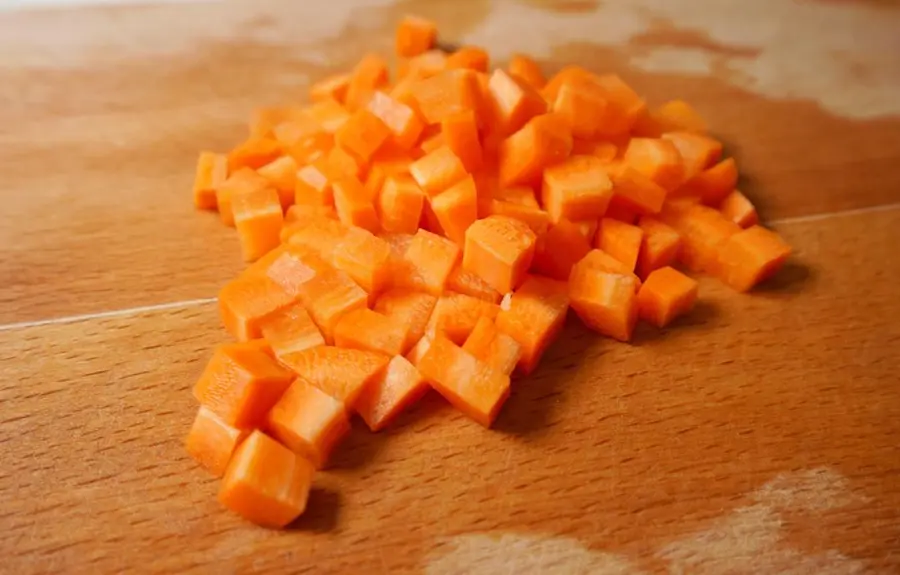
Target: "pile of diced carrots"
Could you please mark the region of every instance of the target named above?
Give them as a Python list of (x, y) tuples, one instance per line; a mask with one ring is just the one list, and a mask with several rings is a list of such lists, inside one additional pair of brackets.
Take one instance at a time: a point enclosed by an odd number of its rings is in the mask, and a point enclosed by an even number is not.
[(510, 393), (510, 377), (530, 374), (561, 330), (570, 307), (589, 329), (619, 341), (629, 342), (638, 318), (660, 328), (693, 308), (699, 284), (677, 268), (711, 275), (742, 292), (775, 273), (791, 250), (776, 233), (758, 225), (755, 208), (737, 188), (738, 170), (690, 104), (676, 100), (651, 109), (617, 74), (599, 75), (577, 66), (564, 67), (547, 81), (539, 64), (521, 54), (491, 71), (487, 52), (472, 46), (448, 52), (436, 48), (437, 26), (419, 17), (405, 17), (397, 28), (395, 81), (384, 58), (369, 53), (348, 73), (325, 78), (310, 87), (310, 105), (260, 109), (250, 123), (250, 136), (227, 154), (201, 153), (197, 169), (193, 200), (200, 209), (217, 210), (224, 224), (235, 227), (248, 268), (219, 292), (220, 319), (235, 341), (218, 346), (192, 391), (200, 406), (186, 442), (189, 453), (222, 481), (218, 499), (227, 507), (262, 526), (285, 526), (304, 511), (314, 471), (327, 466), (329, 455), (348, 432), (355, 412), (373, 432), (380, 430), (432, 388), (477, 423), (489, 428)]

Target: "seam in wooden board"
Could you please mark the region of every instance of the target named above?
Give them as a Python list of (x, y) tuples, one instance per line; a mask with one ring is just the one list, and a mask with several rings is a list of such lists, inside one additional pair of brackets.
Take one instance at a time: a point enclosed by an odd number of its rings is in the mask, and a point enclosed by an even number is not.
[[(139, 313), (177, 309), (209, 304), (216, 302), (218, 298), (201, 298), (199, 299), (187, 300), (108, 311), (23, 322), (0, 325), (0, 332), (49, 325), (65, 324), (97, 319), (120, 317)], [(889, 211), (900, 208), (900, 202), (875, 206), (827, 213), (770, 220), (768, 225), (786, 225), (819, 221), (835, 218)]]

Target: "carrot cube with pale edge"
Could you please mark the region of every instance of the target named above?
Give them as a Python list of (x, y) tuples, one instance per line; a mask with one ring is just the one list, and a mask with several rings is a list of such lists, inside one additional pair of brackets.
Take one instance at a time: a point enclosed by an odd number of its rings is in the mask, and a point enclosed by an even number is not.
[(229, 173), (233, 173), (242, 168), (249, 168), (255, 170), (261, 167), (275, 159), (281, 154), (281, 148), (279, 144), (275, 139), (265, 136), (250, 136), (250, 137), (228, 153), (228, 169)]
[(490, 427), (503, 404), (509, 395), (510, 381), (508, 376), (482, 362), (443, 336), (436, 336), (431, 343), (418, 365), (419, 370), (431, 383), (434, 388), (459, 410), (484, 427)]
[(477, 194), (474, 181), (470, 175), (431, 199), (431, 207), (447, 237), (461, 246), (465, 240), (466, 230), (477, 220)]
[(701, 133), (705, 133), (707, 129), (706, 123), (697, 111), (688, 103), (682, 100), (672, 100), (662, 105), (655, 111), (655, 115), (660, 123), (664, 131), (679, 130)]
[(283, 222), (283, 212), (277, 192), (271, 188), (264, 188), (235, 195), (232, 199), (232, 211), (241, 246), (242, 254), (245, 261), (254, 261), (267, 253), (280, 244), (280, 233)]
[(326, 344), (325, 339), (305, 308), (299, 302), (264, 317), (260, 324), (262, 335), (271, 347), (275, 357), (279, 358), (289, 353), (301, 351)]
[(592, 249), (578, 262), (582, 267), (611, 273), (632, 276), (635, 281), (636, 287), (641, 286), (641, 279), (629, 269), (628, 265), (613, 257), (609, 254), (599, 249)]
[(202, 466), (217, 477), (222, 476), (235, 449), (248, 434), (249, 430), (236, 428), (228, 424), (207, 407), (200, 405), (190, 431), (185, 440), (185, 447), (189, 454)]
[(455, 155), (459, 158), (467, 172), (471, 173), (481, 168), (483, 161), (482, 147), (479, 139), (478, 124), (474, 110), (464, 110), (449, 114), (444, 117), (440, 125), (442, 130), (436, 135), (440, 137), (441, 144), (445, 143)]
[(718, 205), (736, 188), (738, 179), (738, 170), (734, 158), (727, 158), (697, 175), (686, 182), (676, 191), (676, 195), (694, 195), (700, 197), (706, 205)]
[(613, 186), (603, 162), (594, 156), (573, 156), (544, 170), (541, 192), (543, 205), (549, 214), (552, 222), (557, 223), (563, 218), (571, 220), (584, 220), (600, 218), (605, 212), (613, 195)]
[(346, 73), (327, 76), (313, 83), (310, 87), (309, 92), (310, 100), (315, 102), (332, 99), (339, 103), (345, 100), (350, 81), (350, 74)]
[(446, 69), (468, 69), (477, 71), (482, 73), (487, 72), (489, 65), (489, 55), (484, 49), (472, 46), (462, 46), (447, 57), (445, 63)]
[(209, 152), (201, 152), (198, 161), (193, 188), (194, 205), (200, 209), (214, 210), (217, 206), (216, 190), (228, 177), (228, 164), (226, 156)]
[(526, 55), (522, 54), (513, 54), (509, 62), (507, 69), (510, 75), (521, 81), (526, 83), (536, 90), (540, 90), (546, 85), (546, 79), (539, 65), (533, 59)]
[(448, 278), (445, 288), (449, 291), (467, 295), (492, 303), (498, 303), (501, 299), (502, 295), (478, 275), (466, 269), (459, 263), (453, 270)]
[(335, 140), (336, 144), (364, 161), (368, 161), (372, 156), (392, 134), (391, 130), (381, 119), (368, 109), (362, 108), (352, 114), (350, 118), (335, 134)]
[(642, 214), (656, 214), (661, 211), (667, 196), (667, 190), (630, 165), (622, 164), (613, 164), (608, 166), (609, 172), (613, 185), (613, 197), (609, 209), (623, 209)]
[(425, 196), (422, 190), (411, 176), (404, 174), (386, 178), (377, 201), (377, 209), (382, 229), (387, 232), (413, 234), (417, 231), (422, 212)]
[(441, 296), (438, 300), (431, 315), (426, 331), (427, 335), (433, 338), (439, 334), (446, 337), (458, 345), (462, 345), (475, 327), (481, 317), (487, 317), (493, 320), (500, 310), (499, 305), (463, 294), (448, 292)]
[(295, 249), (304, 248), (313, 252), (326, 262), (333, 262), (335, 249), (341, 244), (349, 232), (350, 228), (333, 219), (320, 217), (309, 220), (307, 224), (290, 235), (287, 242)]
[(783, 265), (791, 253), (791, 248), (777, 233), (757, 225), (754, 225), (731, 236), (722, 244), (718, 252), (717, 276), (724, 282), (738, 291), (748, 291), (757, 284), (775, 274)]
[(389, 355), (398, 355), (403, 352), (408, 330), (406, 326), (395, 319), (365, 308), (361, 308), (349, 312), (341, 317), (334, 329), (335, 346), (351, 349), (358, 349), (379, 352)]
[(618, 340), (626, 342), (630, 340), (637, 317), (636, 282), (634, 276), (607, 272), (579, 263), (574, 266), (569, 281), (569, 293), (572, 308), (589, 329)]
[(642, 228), (604, 217), (600, 222), (595, 243), (596, 247), (623, 263), (630, 272), (635, 271), (643, 239), (643, 233)]
[(666, 190), (673, 190), (681, 184), (684, 174), (682, 160), (678, 150), (672, 142), (664, 139), (648, 138), (631, 138), (623, 156), (623, 162), (649, 178)]
[(345, 272), (361, 287), (371, 295), (375, 295), (384, 289), (389, 281), (391, 257), (391, 247), (383, 240), (362, 228), (350, 228), (340, 243), (335, 249), (333, 256), (333, 263), (337, 269)]
[(510, 134), (520, 129), (529, 119), (547, 112), (547, 103), (538, 91), (526, 83), (517, 79), (501, 69), (495, 69), (491, 75), (488, 84), (487, 95), (487, 103), (488, 121), (493, 124), (493, 128), (504, 134)]
[(386, 87), (389, 82), (389, 72), (387, 62), (379, 55), (371, 53), (365, 55), (356, 65), (351, 73), (344, 104), (352, 112), (364, 107), (375, 90)]
[[(307, 113), (320, 127), (325, 133), (333, 135), (337, 133), (350, 119), (351, 115), (345, 107), (337, 99), (329, 98), (315, 103), (307, 109)], [(326, 137), (320, 141), (327, 141)], [(322, 136), (321, 133), (316, 136)]]
[(758, 224), (759, 220), (755, 207), (745, 195), (738, 190), (734, 190), (719, 204), (719, 210), (725, 218), (744, 228)]
[(500, 331), (490, 317), (482, 316), (478, 321), (463, 345), (463, 349), (485, 363), (490, 367), (508, 375), (512, 374), (521, 357), (522, 351), (521, 345), (512, 337)]
[(240, 342), (261, 337), (261, 321), (268, 315), (293, 303), (297, 297), (288, 293), (264, 274), (249, 274), (232, 280), (223, 286), (218, 295), (218, 303), (221, 319), (226, 330)]
[(334, 206), (332, 187), (331, 169), (325, 158), (319, 158), (301, 168), (295, 173), (294, 188), (294, 203), (300, 205)]
[(205, 406), (229, 425), (236, 428), (247, 428), (259, 425), (267, 412), (281, 396), (293, 379), (293, 374), (257, 348), (241, 343), (219, 345), (193, 388), (193, 394), (200, 404)]
[(443, 145), (409, 165), (409, 172), (424, 192), (430, 197), (434, 197), (465, 178), (467, 174), (463, 163), (448, 146)]
[(576, 81), (566, 81), (560, 87), (552, 104), (554, 112), (559, 114), (567, 120), (572, 128), (573, 136), (580, 138), (593, 138), (608, 120), (610, 112), (608, 100), (598, 86), (592, 82)]
[(406, 326), (407, 331), (403, 346), (403, 353), (405, 353), (422, 338), (438, 299), (431, 294), (400, 288), (394, 288), (381, 294), (373, 307), (374, 311), (393, 319), (397, 323)]
[(395, 99), (381, 91), (376, 91), (368, 103), (366, 109), (383, 123), (390, 133), (391, 142), (402, 150), (409, 150), (417, 143), (425, 126), (414, 110), (409, 106)]
[(220, 217), (223, 223), (228, 226), (234, 226), (234, 218), (232, 208), (232, 198), (236, 195), (264, 189), (269, 187), (269, 182), (250, 168), (242, 168), (231, 173), (229, 177), (216, 188), (216, 200)]
[(321, 132), (305, 138), (291, 145), (284, 146), (284, 153), (294, 159), (298, 166), (306, 165), (320, 158), (328, 158), (334, 146), (334, 138), (333, 134), (326, 132)]
[(444, 290), (448, 277), (459, 260), (461, 251), (455, 243), (430, 232), (420, 229), (414, 236), (404, 256), (405, 260), (410, 263), (415, 273), (420, 280), (424, 290), (434, 295), (440, 295)]
[(447, 116), (454, 113), (467, 110), (479, 110), (481, 102), (481, 91), (479, 82), (475, 72), (468, 69), (454, 69), (444, 71), (430, 77), (418, 81), (412, 88), (412, 92), (420, 112), (428, 124), (438, 124)]
[(329, 346), (322, 346), (288, 354), (281, 360), (300, 377), (331, 396), (343, 402), (348, 409), (352, 408), (357, 398), (366, 386), (375, 379), (390, 359), (387, 355), (375, 352), (353, 349), (348, 349)]
[(278, 143), (281, 149), (285, 149), (303, 142), (319, 133), (323, 132), (322, 126), (310, 115), (306, 109), (300, 110), (289, 110), (288, 114), (285, 120), (277, 125), (273, 129), (273, 136)]
[(645, 278), (654, 270), (670, 265), (677, 258), (681, 245), (681, 237), (677, 230), (654, 218), (645, 216), (640, 218), (638, 226), (643, 232), (643, 239), (638, 259), (637, 272), (641, 278)]
[(534, 117), (526, 125), (503, 141), (499, 150), (499, 158), (500, 182), (506, 186), (533, 183), (539, 179), (545, 167), (563, 160), (570, 154), (573, 142), (570, 127), (567, 120), (556, 114), (551, 113)]
[(278, 158), (260, 168), (257, 173), (267, 179), (272, 187), (277, 191), (282, 209), (287, 209), (290, 205), (294, 203), (295, 195), (295, 189), (298, 167), (297, 162), (290, 156), (286, 155)]
[(662, 138), (672, 142), (682, 159), (683, 169), (683, 180), (687, 182), (720, 160), (723, 149), (722, 143), (708, 136), (691, 132), (677, 131), (662, 134)]
[(262, 338), (258, 338), (244, 342), (245, 346), (249, 349), (251, 349), (262, 352), (271, 358), (276, 359), (274, 352), (269, 343), (266, 339)]
[(289, 242), (291, 237), (295, 234), (308, 227), (318, 220), (323, 219), (337, 221), (337, 214), (332, 206), (302, 205), (295, 204), (289, 208), (284, 217), (284, 223), (279, 236), (282, 243)]
[(507, 299), (501, 302), (501, 308), (496, 319), (497, 328), (515, 339), (523, 349), (517, 370), (525, 376), (535, 370), (542, 355), (562, 330), (569, 305), (569, 300), (566, 283), (537, 276), (528, 276), (519, 288)]
[(677, 317), (686, 313), (692, 308), (696, 300), (698, 292), (698, 286), (697, 282), (671, 267), (662, 267), (651, 272), (639, 290), (637, 296), (638, 314), (641, 319), (658, 327), (664, 327)]
[(585, 237), (577, 225), (565, 219), (561, 219), (558, 223), (550, 227), (546, 234), (538, 237), (531, 270), (536, 273), (559, 280), (564, 281), (568, 279), (572, 266), (584, 257), (591, 249), (590, 242)]
[(502, 216), (493, 216), (474, 222), (466, 231), (463, 261), (464, 268), (478, 275), (500, 293), (510, 292), (522, 282), (533, 260), (536, 238), (534, 232), (525, 224), (517, 220)]
[(337, 179), (341, 177), (353, 177), (361, 180), (365, 178), (368, 168), (368, 162), (365, 160), (356, 156), (342, 147), (335, 144), (329, 151), (325, 158), (330, 171), (330, 175), (332, 179)]
[(412, 16), (405, 16), (398, 25), (395, 37), (395, 51), (398, 56), (405, 57), (413, 57), (428, 51), (433, 47), (437, 37), (437, 27), (434, 22), (420, 17)]
[(318, 469), (323, 469), (333, 448), (350, 430), (350, 422), (343, 403), (299, 377), (294, 381), (268, 413), (265, 422), (266, 430), (276, 439), (295, 453), (310, 461)]
[(692, 271), (704, 271), (715, 275), (719, 251), (723, 244), (732, 236), (742, 231), (738, 225), (724, 217), (721, 213), (714, 209), (703, 205), (691, 205), (682, 213), (667, 221), (682, 235), (682, 244), (679, 254), (679, 260)]
[(368, 384), (356, 402), (355, 409), (373, 432), (383, 429), (405, 409), (420, 399), (431, 388), (418, 370), (409, 360), (400, 355), (393, 357), (375, 380)]
[(358, 179), (348, 176), (333, 182), (333, 192), (336, 212), (341, 222), (348, 226), (357, 226), (374, 233), (379, 232), (380, 226), (373, 200)]
[(221, 484), (218, 496), (219, 501), (227, 508), (256, 524), (266, 527), (284, 527), (302, 514), (305, 510), (314, 472), (313, 464), (258, 430), (251, 433), (235, 451)]

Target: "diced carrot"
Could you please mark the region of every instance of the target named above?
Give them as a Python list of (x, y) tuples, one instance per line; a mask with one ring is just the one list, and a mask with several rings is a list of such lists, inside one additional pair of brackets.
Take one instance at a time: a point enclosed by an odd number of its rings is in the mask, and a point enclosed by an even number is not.
[(334, 337), (336, 346), (344, 348), (357, 349), (379, 352), (389, 355), (398, 355), (404, 351), (404, 345), (407, 335), (407, 327), (395, 319), (365, 308), (361, 308), (344, 314), (335, 326)]
[(369, 171), (365, 181), (365, 186), (371, 197), (378, 198), (385, 181), (389, 177), (405, 175), (409, 175), (409, 165), (415, 160), (411, 151), (401, 149), (389, 141), (372, 157)]
[(276, 439), (295, 453), (310, 461), (318, 469), (325, 467), (329, 456), (335, 446), (350, 430), (350, 423), (343, 402), (329, 395), (315, 386), (299, 377), (294, 381), (268, 413), (265, 422), (266, 429)]
[(254, 261), (279, 245), (280, 241), (279, 235), (283, 222), (283, 216), (282, 209), (277, 192), (270, 188), (266, 188), (237, 194), (232, 197), (232, 210), (241, 245), (242, 254), (245, 261)]
[(431, 49), (436, 41), (437, 33), (437, 27), (434, 22), (420, 17), (408, 15), (403, 18), (398, 26), (395, 37), (395, 51), (398, 56), (405, 57), (414, 57)]
[(482, 148), (479, 139), (477, 120), (474, 112), (470, 110), (451, 113), (444, 117), (441, 123), (440, 138), (461, 161), (466, 171), (471, 173), (481, 168), (483, 160)]
[(343, 102), (346, 98), (347, 91), (350, 83), (350, 73), (327, 76), (313, 83), (310, 87), (309, 92), (310, 100), (317, 102), (332, 99), (338, 102)]
[(342, 176), (350, 176), (361, 180), (364, 179), (368, 168), (368, 163), (364, 160), (355, 156), (350, 152), (339, 146), (334, 146), (329, 151), (326, 157), (326, 161), (332, 175), (336, 178)]
[(592, 249), (577, 263), (584, 269), (591, 269), (615, 274), (632, 276), (638, 288), (641, 284), (641, 279), (635, 274), (629, 270), (628, 265), (613, 257), (607, 253), (599, 249)]
[(689, 195), (699, 196), (706, 205), (718, 205), (737, 187), (738, 173), (736, 164), (733, 158), (727, 158), (702, 172), (688, 181), (677, 190), (676, 194), (680, 196)]
[(365, 387), (377, 377), (379, 373), (387, 364), (390, 358), (383, 354), (375, 352), (326, 346), (322, 346), (286, 355), (283, 360), (298, 376), (335, 398), (343, 402), (347, 409), (353, 409), (356, 400)]
[(683, 100), (673, 100), (662, 105), (655, 111), (655, 115), (662, 127), (664, 132), (679, 130), (701, 133), (707, 132), (707, 126), (704, 120), (692, 106)]
[(610, 104), (619, 111), (617, 121), (611, 121), (605, 125), (601, 126), (601, 133), (608, 135), (618, 134), (627, 132), (638, 118), (642, 115), (646, 107), (645, 103), (630, 86), (625, 83), (618, 75), (612, 74), (600, 75), (592, 79), (601, 88)]
[(719, 205), (719, 209), (725, 217), (743, 228), (747, 228), (759, 223), (757, 212), (755, 208), (748, 198), (738, 190), (734, 189)]
[(572, 155), (591, 155), (596, 157), (605, 163), (610, 163), (618, 156), (618, 147), (613, 142), (580, 139), (576, 138), (573, 141)]
[(547, 112), (547, 103), (539, 93), (529, 85), (511, 76), (501, 69), (496, 69), (490, 77), (487, 94), (487, 105), (489, 120), (498, 131), (503, 134), (511, 134), (519, 130), (532, 118)]
[(380, 225), (373, 201), (359, 180), (350, 176), (337, 179), (332, 185), (336, 212), (341, 222), (348, 226), (357, 226), (374, 233), (380, 230)]
[(602, 271), (580, 262), (573, 267), (569, 280), (569, 293), (572, 307), (588, 328), (621, 341), (629, 341), (637, 318), (636, 283), (633, 275), (624, 275)]
[(721, 158), (723, 147), (720, 142), (708, 136), (691, 132), (678, 131), (663, 133), (662, 138), (673, 143), (682, 159), (683, 167), (683, 178), (685, 182), (690, 180), (708, 168)]
[(284, 153), (292, 157), (299, 166), (308, 164), (320, 158), (327, 158), (334, 147), (334, 134), (326, 132), (320, 132), (311, 136), (305, 138), (292, 145), (284, 147)]
[(324, 132), (322, 126), (309, 114), (306, 109), (292, 111), (285, 120), (273, 128), (273, 136), (282, 149), (286, 149), (320, 133)]
[(496, 318), (497, 328), (512, 337), (521, 345), (522, 353), (517, 369), (523, 375), (527, 375), (534, 371), (542, 355), (562, 330), (569, 305), (569, 301), (566, 284), (552, 279), (535, 276), (529, 276), (512, 296), (501, 304), (501, 309)]
[(437, 301), (436, 297), (430, 294), (399, 288), (394, 288), (381, 294), (373, 307), (375, 311), (392, 319), (396, 322), (407, 327), (407, 332), (403, 347), (404, 353), (422, 338)]
[(568, 121), (574, 136), (580, 138), (594, 138), (610, 120), (611, 111), (607, 100), (602, 90), (594, 82), (574, 81), (567, 81), (561, 85), (555, 98), (552, 102), (554, 112), (559, 114)]
[(555, 114), (545, 114), (531, 119), (524, 127), (502, 142), (499, 152), (500, 181), (502, 185), (527, 184), (537, 181), (545, 167), (563, 160), (569, 155), (572, 145), (571, 131), (566, 120)]
[(262, 338), (257, 338), (244, 342), (245, 346), (249, 349), (251, 349), (262, 352), (271, 358), (276, 359), (274, 352), (266, 339)]
[(275, 357), (280, 358), (289, 353), (302, 351), (314, 347), (326, 344), (325, 339), (305, 308), (301, 303), (296, 303), (277, 311), (263, 318), (260, 324), (261, 333), (271, 347)]
[(513, 54), (508, 65), (507, 71), (512, 76), (526, 83), (536, 90), (541, 90), (546, 84), (546, 80), (540, 67), (533, 59), (526, 55), (522, 54)]
[(357, 400), (355, 409), (374, 433), (385, 427), (405, 409), (420, 399), (431, 387), (411, 362), (402, 356), (394, 356), (377, 378), (368, 385)]
[(677, 317), (686, 313), (692, 308), (696, 300), (698, 292), (698, 286), (697, 282), (671, 267), (662, 267), (651, 272), (639, 290), (637, 297), (638, 312), (639, 318), (660, 328), (667, 325)]
[(643, 238), (642, 228), (608, 218), (603, 218), (600, 223), (595, 242), (595, 246), (624, 264), (630, 272), (634, 272), (640, 252)]
[(521, 357), (522, 349), (520, 345), (515, 339), (499, 330), (492, 319), (487, 316), (482, 316), (478, 321), (463, 345), (463, 350), (484, 362), (490, 367), (506, 375), (511, 375)]
[(236, 428), (225, 423), (221, 418), (208, 408), (201, 405), (198, 410), (190, 431), (185, 440), (185, 448), (192, 457), (212, 474), (218, 477), (223, 475), (234, 450), (248, 434), (249, 430)]
[(201, 152), (198, 161), (193, 189), (194, 205), (200, 209), (214, 210), (217, 206), (216, 195), (216, 189), (224, 183), (228, 175), (228, 162), (226, 156), (209, 152)]
[(319, 158), (308, 165), (302, 167), (295, 173), (294, 196), (294, 202), (301, 205), (334, 206), (332, 187), (331, 169), (327, 160), (323, 158)]
[(434, 338), (439, 333), (459, 345), (463, 344), (481, 317), (495, 318), (500, 309), (498, 305), (481, 299), (459, 293), (447, 292), (439, 298), (430, 318), (426, 331), (427, 336)]
[(228, 169), (229, 173), (233, 173), (242, 168), (247, 167), (255, 170), (270, 162), (276, 158), (281, 154), (281, 149), (277, 141), (269, 137), (255, 136), (251, 137), (228, 153)]
[(193, 396), (228, 425), (237, 428), (255, 427), (261, 423), (266, 413), (282, 395), (293, 379), (293, 374), (264, 353), (243, 343), (219, 345), (193, 388)]
[(430, 205), (447, 237), (460, 245), (464, 244), (466, 231), (477, 219), (477, 195), (474, 181), (470, 175), (431, 199)]
[(481, 96), (479, 82), (475, 72), (467, 69), (454, 69), (445, 71), (431, 77), (419, 80), (413, 88), (413, 93), (419, 109), (427, 123), (432, 124), (440, 123), (445, 117), (453, 113), (467, 110), (476, 111), (476, 116), (481, 106)]
[(462, 180), (468, 175), (462, 162), (447, 145), (443, 145), (412, 163), (409, 168), (411, 174), (421, 188), (429, 197), (433, 197)]
[(525, 206), (540, 208), (534, 190), (528, 186), (499, 187), (491, 194), (494, 199)]
[(368, 162), (372, 156), (392, 134), (392, 130), (381, 119), (368, 109), (360, 107), (350, 118), (335, 134), (335, 143), (364, 162)]
[(311, 250), (326, 262), (334, 262), (334, 252), (349, 232), (349, 228), (334, 219), (324, 218), (317, 218), (311, 220), (304, 226), (289, 237), (287, 242), (292, 246), (301, 247)]
[(407, 360), (411, 362), (417, 369), (423, 357), (430, 347), (432, 339), (426, 335), (425, 335), (416, 342), (405, 356)]
[(572, 222), (575, 224), (579, 231), (589, 244), (593, 244), (599, 224), (599, 220), (595, 220), (584, 220)]
[(584, 257), (591, 249), (590, 242), (584, 236), (578, 226), (565, 219), (561, 219), (557, 224), (553, 225), (545, 235), (539, 236), (537, 240), (535, 254), (531, 270), (536, 273), (564, 281), (568, 279), (572, 266)]
[(329, 206), (298, 204), (300, 205), (293, 205), (285, 212), (284, 219), (285, 225), (293, 224), (297, 224), (305, 226), (310, 224), (319, 219), (325, 218), (326, 219), (337, 220), (337, 216), (333, 207)]
[(571, 220), (581, 219), (583, 220), (600, 218), (606, 211), (613, 194), (613, 186), (602, 161), (593, 156), (573, 156), (544, 170), (542, 190), (542, 203), (554, 224), (564, 218)]
[(692, 205), (681, 216), (667, 222), (682, 234), (682, 244), (679, 254), (679, 260), (692, 271), (705, 271), (712, 274), (716, 274), (716, 266), (719, 250), (729, 238), (741, 231), (739, 226), (726, 218), (717, 210), (701, 205)]
[(510, 384), (509, 377), (490, 367), (442, 336), (435, 337), (419, 363), (419, 370), (431, 382), (433, 387), (452, 404), (472, 419), (485, 427), (490, 427), (509, 394)]
[(227, 469), (218, 494), (219, 501), (226, 507), (252, 522), (265, 527), (285, 527), (305, 511), (314, 472), (313, 465), (301, 456), (297, 455), (260, 431), (255, 430), (237, 448)]
[(754, 225), (731, 236), (721, 246), (718, 253), (717, 275), (724, 282), (735, 289), (742, 292), (748, 291), (757, 284), (774, 275), (783, 265), (791, 253), (791, 248), (777, 233), (757, 225)]
[(623, 162), (648, 177), (666, 190), (673, 190), (682, 182), (684, 173), (681, 156), (673, 143), (669, 140), (648, 138), (632, 138), (629, 143), (624, 153)]
[(387, 64), (383, 58), (371, 53), (364, 56), (354, 68), (351, 74), (344, 103), (348, 110), (354, 112), (365, 106), (374, 91), (385, 87), (389, 81), (389, 73)]
[(425, 52), (401, 62), (398, 68), (398, 75), (402, 79), (395, 88), (399, 87), (403, 80), (411, 80), (411, 84), (415, 84), (422, 79), (431, 77), (441, 73), (446, 69), (446, 63), (447, 55), (443, 50), (433, 49)]
[(219, 214), (222, 221), (225, 225), (234, 227), (234, 217), (232, 209), (232, 200), (233, 196), (258, 190), (268, 188), (269, 182), (250, 168), (241, 168), (231, 174), (224, 182), (220, 184), (216, 190), (216, 198)]
[(596, 75), (577, 65), (566, 65), (561, 69), (547, 82), (542, 91), (542, 94), (549, 103), (555, 101), (562, 86), (567, 83), (576, 83), (580, 84), (592, 82), (596, 81)]
[(381, 121), (387, 127), (391, 134), (393, 143), (403, 150), (409, 150), (417, 143), (425, 125), (419, 118), (414, 110), (405, 104), (393, 98), (381, 91), (376, 91), (367, 104), (367, 110)]
[(623, 202), (616, 201), (615, 195), (610, 203), (605, 216), (606, 218), (613, 219), (628, 224), (635, 224), (637, 221), (639, 216), (638, 212), (634, 211), (622, 203)]
[(377, 200), (377, 210), (382, 229), (387, 232), (413, 234), (417, 231), (422, 212), (425, 197), (422, 190), (411, 176), (405, 175), (391, 176), (386, 179)]
[(481, 48), (470, 46), (463, 46), (448, 56), (445, 63), (447, 69), (469, 69), (487, 73), (489, 66), (489, 56), (485, 50)]
[(286, 252), (289, 246), (286, 244), (281, 244), (256, 261), (250, 264), (239, 274), (238, 278), (245, 279), (255, 277), (266, 277), (269, 268), (273, 262), (285, 252)]
[(458, 264), (453, 270), (448, 278), (446, 285), (447, 290), (477, 298), (494, 304), (499, 303), (502, 295), (498, 292), (479, 276), (471, 271), (465, 269), (462, 265)]
[(551, 221), (549, 213), (535, 206), (507, 201), (492, 200), (487, 215), (493, 215), (507, 217), (523, 222), (539, 237), (546, 233), (550, 225)]
[(314, 104), (307, 109), (307, 113), (320, 127), (326, 133), (331, 134), (335, 134), (350, 120), (351, 116), (350, 112), (338, 101), (332, 98), (328, 98)]
[(445, 143), (443, 132), (438, 132), (429, 136), (421, 142), (419, 148), (422, 154), (419, 159), (423, 156), (429, 154), (442, 147)]
[(409, 262), (422, 283), (422, 288), (429, 293), (438, 296), (443, 293), (448, 277), (460, 258), (461, 251), (459, 247), (451, 241), (424, 230), (420, 229), (416, 233), (403, 258)]
[(267, 315), (291, 304), (295, 299), (274, 282), (264, 275), (253, 275), (241, 276), (228, 282), (219, 292), (218, 299), (220, 315), (225, 329), (240, 342), (261, 337), (260, 322)]
[(384, 240), (361, 228), (354, 227), (349, 229), (341, 242), (335, 249), (333, 257), (333, 263), (336, 268), (345, 272), (372, 297), (384, 289), (389, 282), (391, 258), (391, 248)]
[(637, 268), (638, 275), (642, 278), (647, 278), (652, 271), (670, 265), (677, 258), (681, 243), (681, 236), (675, 229), (652, 217), (642, 216), (637, 224), (643, 232), (643, 238)]
[(279, 199), (282, 209), (286, 209), (294, 203), (295, 187), (298, 167), (296, 161), (290, 156), (281, 156), (257, 170), (258, 174), (267, 179), (272, 187), (278, 192)]
[(629, 210), (642, 214), (657, 214), (661, 210), (667, 196), (667, 190), (632, 166), (624, 164), (610, 166), (609, 172), (613, 183), (614, 194), (611, 206), (617, 205)]
[(536, 238), (534, 232), (520, 221), (505, 216), (491, 216), (471, 224), (466, 232), (463, 265), (466, 269), (478, 275), (500, 293), (510, 292), (521, 284), (533, 260)]
[(656, 110), (645, 109), (643, 113), (639, 115), (632, 126), (630, 133), (632, 137), (655, 138), (659, 138), (663, 133), (663, 125), (657, 115)]

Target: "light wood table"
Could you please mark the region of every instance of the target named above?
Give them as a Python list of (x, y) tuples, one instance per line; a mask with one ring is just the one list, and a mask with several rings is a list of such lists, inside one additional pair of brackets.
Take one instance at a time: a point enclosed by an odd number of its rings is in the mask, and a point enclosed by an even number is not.
[[(899, 573), (900, 565), (900, 77), (900, 12), (892, 2), (585, 1), (444, 0), (187, 3), (0, 11), (0, 573), (426, 572), (431, 573)], [(549, 73), (572, 61), (598, 71), (617, 71), (654, 104), (679, 96), (695, 103), (741, 165), (744, 189), (769, 223), (793, 244), (797, 255), (779, 277), (752, 295), (739, 295), (708, 279), (701, 280), (702, 301), (695, 313), (662, 332), (640, 327), (631, 346), (593, 336), (573, 321), (535, 376), (518, 382), (494, 430), (484, 431), (435, 396), (429, 396), (390, 430), (374, 436), (357, 424), (331, 469), (318, 477), (308, 512), (287, 532), (260, 530), (219, 507), (215, 483), (187, 457), (180, 444), (196, 409), (189, 391), (215, 344), (224, 340), (213, 299), (219, 287), (242, 267), (236, 237), (212, 215), (194, 212), (189, 201), (192, 170), (199, 149), (225, 150), (240, 139), (253, 106), (303, 99), (310, 80), (350, 66), (366, 49), (389, 55), (395, 19), (410, 11), (437, 18), (446, 38), (486, 45), (500, 62), (516, 49), (538, 55)]]

